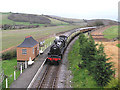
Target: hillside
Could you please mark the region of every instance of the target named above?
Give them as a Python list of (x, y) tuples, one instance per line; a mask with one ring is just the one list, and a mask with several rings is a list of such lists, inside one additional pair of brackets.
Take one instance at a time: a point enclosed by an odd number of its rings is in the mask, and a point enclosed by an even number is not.
[(9, 15), (8, 18), (9, 19), (13, 21), (20, 22), (29, 22), (31, 24), (35, 23), (40, 24), (50, 24), (51, 22), (48, 18), (44, 17), (41, 15), (25, 14), (19, 13), (13, 13)]
[(90, 26), (96, 26), (102, 23), (104, 25), (115, 25), (119, 24), (115, 21), (107, 19), (93, 19), (91, 20), (81, 19), (67, 18), (57, 16), (51, 15), (43, 15), (49, 18), (55, 19), (61, 21), (66, 22), (70, 24), (76, 25), (87, 26), (85, 25)]
[(1, 17), (0, 21), (2, 21), (2, 25), (6, 24), (11, 25), (41, 25), (39, 26), (44, 25), (63, 25), (66, 24), (64, 25), (68, 24), (70, 24), (62, 21), (49, 18), (42, 15), (29, 14), (19, 13), (10, 13), (12, 12), (4, 13), (0, 12), (0, 14), (2, 15), (2, 19)]
[(2, 25), (6, 24), (11, 25), (29, 25), (31, 23), (27, 22), (19, 22), (8, 19), (8, 17), (12, 14), (10, 13), (0, 13), (2, 16), (2, 18), (0, 18), (0, 21), (2, 21)]
[(70, 24), (81, 25), (83, 26), (84, 24), (84, 26), (88, 24), (83, 20), (85, 19), (79, 19), (67, 18), (57, 16), (51, 15), (44, 15), (44, 16), (54, 19), (65, 22)]
[(67, 18), (51, 15), (42, 15), (44, 14), (40, 15), (31, 14), (17, 13), (10, 13), (12, 12), (4, 13), (0, 12), (1, 16), (2, 14), (2, 19), (1, 17), (0, 21), (2, 21), (2, 25), (0, 25), (1, 26), (3, 27), (1, 28), (5, 30), (10, 29), (17, 29), (32, 28), (36, 28), (40, 26), (46, 26), (44, 27), (51, 26), (67, 25), (71, 24), (73, 25), (86, 26), (92, 26), (107, 25), (117, 25), (117, 22), (112, 20), (106, 19), (94, 19), (90, 20), (80, 19)]
[(115, 25), (119, 24), (115, 21), (107, 19), (93, 19), (91, 20), (85, 20), (88, 25), (93, 26), (97, 23), (100, 24), (98, 23), (103, 23), (103, 25)]

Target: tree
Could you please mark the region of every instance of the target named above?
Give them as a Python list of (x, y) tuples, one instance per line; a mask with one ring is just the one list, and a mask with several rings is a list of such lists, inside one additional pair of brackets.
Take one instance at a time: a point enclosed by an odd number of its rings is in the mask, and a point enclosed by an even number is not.
[(96, 53), (96, 47), (97, 43), (96, 45), (91, 35), (89, 39), (86, 38), (84, 34), (79, 35), (82, 37), (79, 37), (80, 47), (80, 51), (79, 52), (82, 57), (83, 62), (83, 66), (87, 67), (85, 66), (87, 66), (89, 70), (91, 70), (90, 65), (92, 64), (90, 64), (93, 60), (94, 62), (94, 56)]
[(104, 48), (102, 44), (99, 46), (99, 48), (97, 54), (95, 56), (95, 64), (93, 65), (95, 65), (94, 69), (95, 67), (94, 72), (97, 72), (95, 73), (94, 73), (94, 77), (98, 85), (103, 86), (105, 86), (110, 80), (111, 74), (112, 76), (114, 72), (111, 68), (113, 67), (112, 62), (106, 62), (111, 58), (106, 58), (106, 54), (104, 52)]
[(95, 44), (94, 40), (90, 34), (90, 38), (88, 39), (86, 38), (84, 34), (80, 34), (79, 39), (80, 48), (79, 53), (81, 55), (82, 63), (80, 66), (85, 67), (88, 69), (90, 75), (91, 74), (92, 74), (96, 81), (98, 85), (103, 86), (105, 86), (110, 80), (111, 75), (115, 72), (111, 69), (113, 66), (112, 62), (106, 62), (111, 58), (106, 58), (106, 54), (104, 52), (104, 48), (102, 44), (100, 44), (99, 49), (96, 48), (97, 44)]

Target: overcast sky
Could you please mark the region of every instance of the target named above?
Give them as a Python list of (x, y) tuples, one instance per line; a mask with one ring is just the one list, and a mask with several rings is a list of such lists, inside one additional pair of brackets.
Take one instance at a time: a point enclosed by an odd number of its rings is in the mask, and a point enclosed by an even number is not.
[(0, 0), (1, 5), (0, 6), (0, 12), (13, 12), (24, 13), (37, 14), (41, 15), (40, 14), (54, 15), (64, 17), (74, 18), (85, 19), (103, 19), (101, 18), (108, 19), (117, 20), (118, 18), (118, 3), (120, 0), (2, 0), (1, 2)]

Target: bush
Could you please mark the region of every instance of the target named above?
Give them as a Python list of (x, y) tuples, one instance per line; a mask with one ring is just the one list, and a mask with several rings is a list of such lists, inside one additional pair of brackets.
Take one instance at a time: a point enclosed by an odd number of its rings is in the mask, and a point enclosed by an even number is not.
[(99, 20), (98, 20), (95, 21), (95, 26), (100, 26), (105, 24), (101, 21)]
[(9, 60), (17, 56), (16, 54), (16, 50), (11, 50), (13, 51), (9, 51), (2, 53), (2, 60)]

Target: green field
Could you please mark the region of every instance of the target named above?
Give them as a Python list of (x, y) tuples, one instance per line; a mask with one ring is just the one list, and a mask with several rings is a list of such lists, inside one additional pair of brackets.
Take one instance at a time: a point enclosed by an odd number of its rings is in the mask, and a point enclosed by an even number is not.
[[(4, 71), (4, 74), (8, 76), (8, 85), (9, 87), (14, 80), (14, 73), (15, 69), (14, 66), (17, 66), (17, 62), (15, 57), (14, 59), (2, 61), (2, 67)], [(16, 71), (16, 77), (17, 79), (20, 74), (20, 71)], [(5, 81), (4, 79), (2, 87), (5, 88)]]
[(65, 25), (63, 26), (46, 27), (43, 27), (31, 29), (27, 29), (17, 30), (3, 30), (2, 33), (2, 50), (4, 50), (13, 46), (20, 45), (18, 44), (22, 43), (26, 36), (31, 35), (34, 37), (32, 38), (38, 39), (42, 37), (44, 37), (52, 34), (61, 32), (69, 30), (80, 27), (81, 26), (69, 25)]
[(68, 25), (70, 23), (68, 23), (54, 19), (50, 18), (47, 18), (51, 20), (51, 24), (60, 25)]
[[(120, 32), (120, 30), (118, 28), (118, 26), (113, 26), (109, 28), (103, 32), (104, 36), (104, 38), (111, 39), (116, 38), (114, 37), (118, 37), (118, 32)], [(120, 25), (119, 27), (120, 29)]]
[(81, 56), (79, 54), (79, 40), (77, 40), (72, 47), (72, 48), (68, 55), (69, 67), (69, 68), (72, 72), (73, 77), (72, 82), (73, 83), (72, 86), (74, 88), (99, 88), (101, 87), (97, 86), (96, 82), (91, 75), (87, 74), (89, 73), (87, 69), (86, 68), (82, 69), (79, 68), (78, 65), (79, 64), (81, 60)]
[[(0, 21), (2, 21), (2, 24), (10, 24), (10, 25), (43, 25), (43, 24), (30, 24), (29, 22), (16, 22), (8, 19), (8, 17), (11, 13), (0, 13), (2, 15), (2, 18), (0, 18)], [(2, 20), (1, 20), (2, 19)]]

